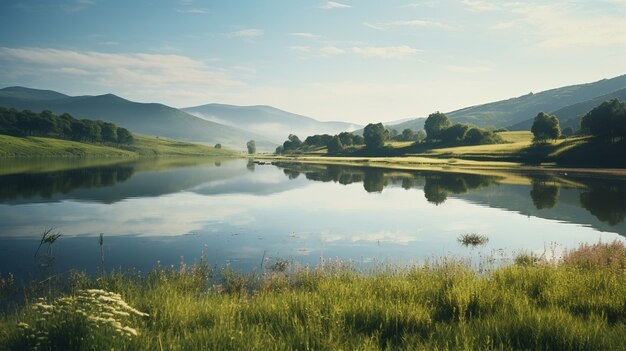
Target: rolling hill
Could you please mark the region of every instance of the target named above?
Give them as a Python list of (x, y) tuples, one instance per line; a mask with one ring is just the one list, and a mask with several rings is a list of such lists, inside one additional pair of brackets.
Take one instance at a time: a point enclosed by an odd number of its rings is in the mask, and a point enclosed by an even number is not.
[[(617, 98), (623, 101), (626, 101), (626, 88), (624, 88), (601, 96), (561, 108), (549, 113), (556, 115), (560, 121), (561, 128), (571, 127), (574, 131), (580, 129), (580, 122), (583, 116), (592, 109), (605, 101)], [(509, 127), (510, 130), (530, 130), (534, 117), (533, 117)]]
[(287, 139), (289, 134), (293, 134), (298, 135), (302, 140), (307, 136), (317, 134), (336, 134), (348, 130), (353, 130), (363, 127), (361, 126), (343, 122), (326, 122), (318, 121), (312, 118), (288, 112), (269, 106), (240, 106), (220, 104), (208, 104), (181, 109), (197, 117), (220, 124), (234, 127), (264, 135), (268, 138), (281, 142)]
[(273, 151), (277, 143), (272, 142), (270, 138), (254, 133), (198, 118), (182, 111), (162, 104), (154, 103), (136, 103), (111, 94), (95, 96), (77, 96), (73, 97), (50, 91), (18, 87), (0, 88), (0, 106), (11, 107), (18, 109), (27, 109), (38, 112), (47, 109), (57, 114), (68, 113), (78, 118), (108, 121), (142, 134), (166, 137), (179, 140), (190, 141), (212, 145), (218, 143), (236, 150), (244, 150), (246, 141), (253, 139), (257, 141), (257, 150), (262, 151)]
[(626, 75), (610, 78), (591, 83), (568, 86), (549, 90), (534, 94), (530, 93), (523, 96), (481, 105), (470, 107), (447, 113), (451, 120), (455, 122), (468, 123), (483, 127), (508, 127), (532, 118), (542, 111), (546, 112), (554, 111), (608, 94), (626, 88)]

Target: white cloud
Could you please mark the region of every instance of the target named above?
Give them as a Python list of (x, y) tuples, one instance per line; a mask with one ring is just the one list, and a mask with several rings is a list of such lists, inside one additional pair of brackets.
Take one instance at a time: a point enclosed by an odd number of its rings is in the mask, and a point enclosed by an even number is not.
[(453, 26), (445, 24), (441, 22), (429, 20), (419, 19), (415, 19), (411, 20), (404, 20), (394, 21), (383, 23), (378, 23), (374, 24), (366, 22), (363, 25), (370, 28), (378, 30), (386, 30), (391, 28), (389, 27), (410, 27), (429, 28), (433, 28), (445, 30), (452, 30), (456, 29)]
[(409, 46), (404, 45), (402, 46), (380, 47), (352, 47), (351, 50), (354, 53), (367, 57), (374, 57), (390, 59), (401, 59), (409, 57), (416, 54), (420, 51)]
[(316, 39), (321, 37), (320, 35), (304, 32), (297, 32), (293, 33), (289, 33), (289, 35), (294, 36), (307, 38), (312, 39)]
[(470, 10), (476, 12), (490, 12), (494, 13), (493, 17), (499, 19), (508, 18), (486, 26), (492, 31), (511, 30), (511, 34), (518, 34), (523, 37), (523, 41), (530, 45), (546, 49), (559, 49), (568, 48), (577, 49), (583, 47), (612, 47), (616, 45), (626, 45), (626, 23), (623, 19), (626, 15), (626, 1), (609, 1), (598, 2), (596, 7), (590, 9), (585, 2), (574, 2), (561, 0), (548, 2), (540, 1), (512, 2), (507, 1), (465, 0), (461, 2)]
[(345, 54), (346, 52), (347, 51), (343, 49), (335, 46), (326, 46), (321, 49), (321, 52), (325, 55), (332, 55)]
[(261, 29), (244, 29), (236, 31), (230, 32), (226, 34), (228, 37), (235, 38), (246, 38), (250, 39), (253, 38), (258, 37), (264, 34), (264, 31)]
[(385, 30), (387, 29), (383, 26), (378, 24), (373, 24), (366, 22), (364, 22), (363, 25), (369, 28), (377, 30)]
[[(22, 76), (33, 78), (44, 77), (53, 80), (65, 81), (77, 77), (83, 80), (88, 78), (90, 83), (105, 88), (107, 92), (113, 90), (132, 98), (138, 96), (150, 96), (163, 98), (165, 88), (174, 90), (181, 89), (191, 91), (205, 91), (213, 89), (218, 86), (223, 88), (232, 87), (241, 87), (245, 84), (228, 76), (223, 70), (211, 68), (204, 62), (179, 55), (147, 54), (143, 53), (127, 54), (106, 53), (89, 51), (85, 52), (44, 48), (14, 48), (0, 47), (0, 66), (10, 66)], [(8, 77), (0, 76), (0, 81)]]
[(349, 5), (336, 2), (332, 1), (327, 1), (329, 2), (321, 3), (319, 6), (320, 9), (332, 9), (347, 8), (351, 8), (351, 6)]
[(208, 10), (203, 8), (190, 8), (186, 9), (177, 9), (177, 12), (187, 14), (203, 14), (208, 12)]

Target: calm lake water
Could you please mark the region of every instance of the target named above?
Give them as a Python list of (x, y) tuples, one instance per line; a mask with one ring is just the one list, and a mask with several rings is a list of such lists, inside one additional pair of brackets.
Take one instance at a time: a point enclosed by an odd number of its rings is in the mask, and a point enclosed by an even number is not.
[[(10, 272), (24, 280), (75, 269), (96, 272), (102, 261), (98, 235), (104, 233), (104, 269), (135, 269), (148, 272), (158, 260), (162, 266), (179, 265), (182, 257), (188, 265), (205, 255), (211, 264), (250, 271), (283, 258), (300, 265), (319, 263), (321, 259), (336, 258), (353, 261), (356, 266), (368, 267), (383, 263), (403, 265), (443, 256), (453, 256), (475, 260), (509, 258), (522, 251), (546, 254), (577, 246), (582, 242), (624, 240), (626, 233), (626, 180), (622, 178), (558, 173), (499, 173), (475, 174), (429, 171), (409, 171), (354, 167), (288, 164), (258, 165), (245, 160), (190, 160), (162, 159), (104, 165), (96, 163), (0, 161), (0, 277)], [(54, 244), (46, 266), (41, 262), (47, 247), (43, 246), (38, 257), (34, 257), (42, 232), (51, 226), (63, 234)], [(462, 233), (479, 233), (489, 236), (488, 244), (477, 248), (464, 247), (456, 240)]]

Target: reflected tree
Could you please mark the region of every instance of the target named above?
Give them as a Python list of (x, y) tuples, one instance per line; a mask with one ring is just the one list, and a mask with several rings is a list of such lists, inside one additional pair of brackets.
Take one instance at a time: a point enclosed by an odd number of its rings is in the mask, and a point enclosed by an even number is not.
[(365, 190), (368, 192), (382, 192), (386, 184), (384, 173), (382, 169), (366, 169), (364, 173), (363, 185)]
[(253, 160), (252, 159), (248, 159), (248, 161), (246, 167), (249, 171), (254, 172), (255, 170), (255, 164)]
[(609, 180), (604, 180), (601, 182), (596, 182), (589, 184), (587, 189), (580, 193), (580, 204), (592, 214), (600, 220), (614, 226), (618, 224), (623, 223), (626, 216), (626, 185), (624, 181), (618, 180), (613, 181)]
[(532, 200), (535, 207), (539, 210), (553, 208), (558, 201), (559, 193), (559, 186), (554, 182), (549, 182), (549, 179), (543, 178), (535, 178), (531, 180), (532, 188), (530, 192), (530, 196)]

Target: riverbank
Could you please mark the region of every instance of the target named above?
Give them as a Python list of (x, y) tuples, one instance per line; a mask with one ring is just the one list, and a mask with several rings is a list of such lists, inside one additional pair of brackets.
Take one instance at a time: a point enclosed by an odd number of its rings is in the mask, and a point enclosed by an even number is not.
[[(205, 263), (166, 269), (158, 267), (145, 276), (134, 273), (108, 273), (93, 280), (80, 273), (74, 273), (61, 291), (50, 287), (54, 280), (36, 283), (23, 291), (11, 292), (25, 297), (25, 305), (0, 315), (0, 348), (9, 350), (28, 349), (95, 349), (184, 350), (222, 349), (233, 350), (318, 350), (322, 349), (367, 350), (402, 349), (522, 349), (611, 350), (624, 349), (623, 341), (626, 336), (626, 251), (622, 243), (587, 245), (565, 254), (562, 260), (552, 261), (521, 254), (509, 265), (479, 274), (461, 262), (449, 260), (407, 268), (385, 267), (367, 274), (354, 270), (347, 262), (329, 261), (314, 268), (296, 268), (279, 261), (266, 268), (263, 275), (243, 275), (228, 269), (214, 271)], [(5, 278), (2, 294), (11, 294)]]
[(293, 162), (298, 163), (355, 166), (405, 170), (427, 170), (487, 174), (502, 172), (547, 172), (586, 175), (601, 175), (622, 177), (626, 176), (626, 168), (592, 168), (560, 166), (553, 164), (545, 164), (533, 166), (515, 162), (493, 161), (478, 161), (450, 158), (420, 157), (411, 156), (401, 157), (342, 157), (320, 156), (297, 156), (269, 155), (261, 154), (253, 157), (268, 162)]
[(172, 140), (163, 138), (138, 135), (134, 135), (135, 139), (132, 143), (115, 145), (111, 144), (92, 144), (58, 139), (38, 137), (17, 137), (5, 135), (0, 135), (0, 158), (124, 158), (147, 157), (178, 156), (221, 156), (226, 157), (239, 156), (237, 152), (225, 149), (219, 149), (209, 146)]

